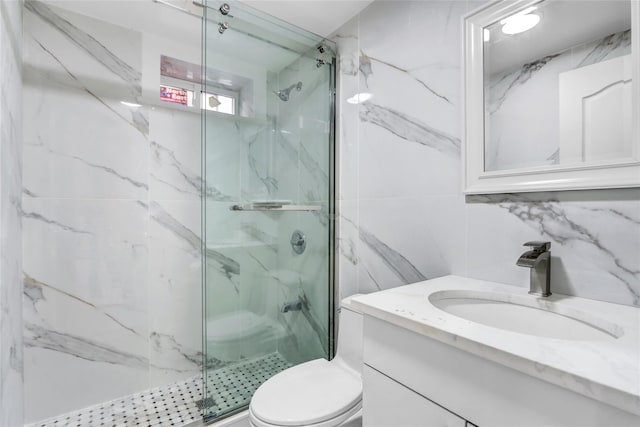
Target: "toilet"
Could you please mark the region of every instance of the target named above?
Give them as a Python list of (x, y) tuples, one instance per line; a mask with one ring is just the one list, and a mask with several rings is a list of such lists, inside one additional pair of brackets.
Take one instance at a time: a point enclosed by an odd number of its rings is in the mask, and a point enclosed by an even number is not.
[(335, 357), (330, 361), (323, 359), (316, 359), (285, 370), (269, 379), (257, 389), (250, 403), (249, 418), (252, 427), (291, 427), (295, 426), (316, 427), (358, 427), (362, 425), (361, 417), (362, 399), (362, 347), (363, 323), (362, 314), (353, 308), (350, 297), (343, 300), (339, 315), (337, 352)]

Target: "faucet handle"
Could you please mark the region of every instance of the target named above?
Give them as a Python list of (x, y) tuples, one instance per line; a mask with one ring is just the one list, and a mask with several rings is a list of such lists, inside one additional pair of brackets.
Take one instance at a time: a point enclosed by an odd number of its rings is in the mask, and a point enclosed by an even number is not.
[(524, 243), (523, 247), (524, 246), (532, 247), (532, 250), (536, 252), (545, 252), (550, 250), (551, 243), (547, 241), (530, 241), (525, 243)]

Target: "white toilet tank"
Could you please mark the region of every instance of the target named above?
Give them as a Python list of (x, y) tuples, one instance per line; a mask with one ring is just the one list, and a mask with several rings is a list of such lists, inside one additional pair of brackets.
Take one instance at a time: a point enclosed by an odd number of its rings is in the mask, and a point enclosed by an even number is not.
[(361, 294), (356, 294), (342, 300), (339, 312), (338, 325), (338, 336), (336, 354), (334, 362), (343, 364), (356, 371), (361, 375), (363, 364), (363, 315), (351, 305), (351, 299)]

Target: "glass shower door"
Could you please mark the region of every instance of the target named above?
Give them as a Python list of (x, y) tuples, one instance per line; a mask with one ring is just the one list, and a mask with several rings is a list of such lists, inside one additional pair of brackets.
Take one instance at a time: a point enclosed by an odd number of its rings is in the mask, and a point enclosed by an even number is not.
[(245, 409), (258, 386), (283, 369), (316, 358), (333, 356), (333, 243), (334, 127), (333, 112), (335, 59), (333, 43), (234, 2), (228, 2), (229, 10), (220, 2), (208, 1), (206, 7), (202, 106), (203, 116), (203, 162), (204, 342), (205, 363), (204, 414), (207, 420)]

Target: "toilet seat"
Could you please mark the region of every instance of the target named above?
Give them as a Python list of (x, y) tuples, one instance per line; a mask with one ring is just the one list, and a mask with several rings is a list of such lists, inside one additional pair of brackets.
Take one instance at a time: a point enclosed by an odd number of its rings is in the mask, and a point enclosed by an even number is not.
[[(360, 401), (358, 404), (343, 414), (341, 414), (337, 417), (319, 423), (307, 424), (301, 424), (296, 427), (338, 427), (356, 415), (360, 418), (362, 406)], [(278, 424), (272, 424), (266, 423), (255, 416), (249, 408), (249, 419), (251, 427), (286, 427)], [(356, 424), (359, 426), (362, 424)]]
[(274, 376), (258, 388), (251, 401), (249, 415), (252, 425), (256, 427), (280, 427), (293, 426), (326, 427), (336, 426), (349, 419), (361, 409), (362, 401), (362, 382), (360, 377), (355, 371), (324, 359), (317, 359), (288, 369)]

